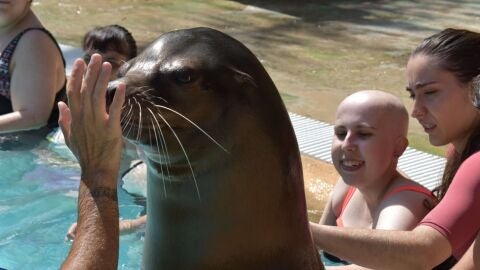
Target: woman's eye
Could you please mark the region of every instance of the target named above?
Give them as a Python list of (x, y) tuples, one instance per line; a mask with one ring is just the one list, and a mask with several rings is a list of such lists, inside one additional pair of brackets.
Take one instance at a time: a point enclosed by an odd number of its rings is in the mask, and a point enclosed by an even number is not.
[(341, 139), (345, 138), (347, 133), (343, 132), (336, 132), (334, 133), (337, 138)]
[(113, 69), (117, 68), (117, 69), (124, 63), (117, 61), (108, 61), (111, 65)]
[(359, 137), (363, 138), (367, 138), (373, 135), (370, 133), (359, 133), (359, 135), (358, 133)]

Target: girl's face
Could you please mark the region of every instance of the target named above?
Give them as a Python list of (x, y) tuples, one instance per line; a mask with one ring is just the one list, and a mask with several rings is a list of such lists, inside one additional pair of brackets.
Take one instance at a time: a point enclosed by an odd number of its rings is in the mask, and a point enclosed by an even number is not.
[(478, 111), (472, 104), (471, 97), (470, 84), (461, 83), (453, 73), (440, 68), (435, 58), (430, 56), (419, 54), (410, 59), (407, 66), (407, 73), (408, 83), (407, 90), (410, 94), (414, 102), (413, 106), (412, 117), (416, 118), (429, 136), (429, 140), (432, 145), (438, 146), (452, 143), (458, 151), (461, 151), (464, 147), (469, 134), (478, 120)]
[(391, 127), (395, 119), (389, 118), (386, 111), (379, 109), (373, 108), (367, 103), (363, 104), (343, 102), (338, 108), (336, 117), (332, 147), (332, 158), (334, 166), (339, 173), (346, 184), (355, 186), (358, 188), (364, 188), (379, 183), (376, 181), (382, 181), (390, 179), (392, 173), (395, 171), (396, 163), (395, 151), (398, 140), (398, 134)]
[(114, 50), (107, 50), (104, 52), (100, 52), (92, 50), (90, 50), (84, 53), (84, 60), (88, 63), (92, 54), (97, 53), (101, 55), (103, 59), (104, 62), (108, 62), (111, 64), (112, 68), (110, 79), (111, 80), (113, 80), (117, 78), (118, 71), (121, 66), (127, 61), (127, 56), (118, 52)]
[(6, 27), (14, 24), (18, 21), (22, 19), (29, 10), (30, 8), (31, 0), (10, 0), (5, 1), (1, 0), (0, 3), (0, 28)]

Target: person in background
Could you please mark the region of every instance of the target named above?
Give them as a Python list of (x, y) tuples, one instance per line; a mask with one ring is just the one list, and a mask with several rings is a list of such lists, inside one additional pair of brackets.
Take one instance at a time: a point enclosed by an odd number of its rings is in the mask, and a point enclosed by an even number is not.
[(65, 88), (66, 84), (65, 63), (60, 49), (55, 39), (49, 31), (45, 29), (40, 21), (31, 9), (32, 0), (18, 0), (14, 1), (0, 1), (0, 46), (2, 50), (0, 57), (0, 134), (29, 130), (39, 129), (46, 126), (51, 127), (57, 126), (58, 114), (57, 101), (65, 101)]
[(101, 55), (104, 61), (109, 62), (112, 66), (112, 70), (110, 80), (116, 79), (119, 67), (129, 60), (137, 56), (137, 47), (136, 42), (131, 33), (127, 29), (119, 25), (115, 24), (100, 27), (96, 27), (86, 33), (82, 42), (82, 48), (84, 52), (83, 60), (88, 63), (91, 57), (95, 52)]
[[(82, 42), (82, 48), (84, 52), (83, 59), (88, 64), (93, 54), (97, 54), (101, 55), (104, 61), (110, 63), (112, 67), (110, 78), (110, 80), (116, 79), (119, 67), (124, 63), (137, 56), (137, 47), (136, 42), (132, 35), (127, 29), (119, 25), (115, 24), (104, 26), (96, 27), (86, 33)], [(130, 219), (120, 220), (119, 226), (121, 234), (134, 232), (145, 227), (147, 216), (144, 214), (135, 219)], [(71, 239), (75, 238), (77, 223), (73, 223), (69, 228), (67, 232), (67, 239)], [(122, 160), (122, 163), (129, 163), (130, 159), (128, 157), (126, 161)], [(146, 173), (144, 177), (143, 181), (146, 181)], [(129, 152), (136, 152), (129, 149)], [(132, 154), (127, 153), (127, 155), (132, 156)], [(134, 146), (129, 145), (132, 149)]]
[(343, 228), (310, 223), (312, 234), (318, 247), (358, 265), (375, 269), (450, 269), (465, 253), (474, 241), (480, 229), (480, 216), (478, 212), (480, 206), (480, 144), (480, 100), (478, 80), (480, 76), (480, 33), (459, 29), (446, 29), (427, 38), (413, 51), (407, 64), (408, 92), (414, 101), (412, 115), (423, 127), (432, 145), (438, 146), (450, 144), (453, 148), (454, 153), (447, 155), (447, 161), (441, 185), (435, 190), (440, 201), (436, 207), (429, 212), (416, 228), (410, 231), (404, 230), (378, 230)]
[[(412, 230), (436, 203), (436, 199), (430, 190), (402, 175), (397, 169), (398, 158), (402, 155), (408, 144), (407, 134), (408, 130), (408, 112), (400, 99), (386, 92), (371, 90), (357, 92), (345, 98), (340, 104), (337, 110), (332, 147), (332, 158), (334, 166), (341, 177), (330, 195), (319, 224), (351, 228), (361, 228), (391, 230)], [(335, 262), (343, 261), (324, 251), (325, 257)], [(350, 265), (349, 269), (355, 269), (354, 265)]]

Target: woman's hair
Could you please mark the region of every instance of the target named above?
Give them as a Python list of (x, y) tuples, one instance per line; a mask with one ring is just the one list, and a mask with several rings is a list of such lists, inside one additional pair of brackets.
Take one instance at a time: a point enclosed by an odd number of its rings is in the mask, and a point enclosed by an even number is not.
[[(425, 39), (412, 53), (411, 58), (419, 54), (433, 57), (437, 62), (440, 68), (453, 73), (459, 81), (464, 84), (470, 84), (480, 73), (480, 34), (472, 31), (448, 28)], [(480, 149), (480, 128), (478, 125), (472, 132), (462, 152), (453, 154), (447, 156), (447, 162), (442, 179), (441, 184), (433, 190), (437, 195), (439, 199), (443, 198), (456, 172), (465, 159)]]
[(99, 27), (96, 27), (86, 33), (83, 39), (82, 46), (83, 50), (86, 51), (92, 48), (95, 48), (95, 50), (102, 52), (109, 50), (113, 50), (124, 55), (129, 59), (136, 57), (137, 53), (137, 49), (136, 42), (130, 32), (125, 28), (119, 25), (111, 25)]

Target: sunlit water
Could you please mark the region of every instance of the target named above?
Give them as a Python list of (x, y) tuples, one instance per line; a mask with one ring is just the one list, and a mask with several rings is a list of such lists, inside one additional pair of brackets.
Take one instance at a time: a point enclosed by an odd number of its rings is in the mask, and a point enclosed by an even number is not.
[[(80, 170), (73, 157), (65, 146), (52, 143), (45, 140), (33, 149), (27, 150), (14, 150), (15, 147), (0, 147), (0, 177), (0, 267), (11, 270), (24, 269), (58, 269), (65, 258), (71, 246), (71, 242), (65, 241), (65, 235), (71, 223), (76, 221), (77, 212), (76, 208)], [(140, 269), (144, 233), (138, 233), (121, 236), (120, 241), (120, 248), (119, 269)], [(144, 208), (135, 204), (132, 197), (119, 187), (119, 201), (120, 217), (125, 218), (136, 218)]]
[[(17, 150), (23, 146), (21, 142), (4, 142), (0, 135), (0, 188), (2, 192), (0, 198), (0, 269), (16, 270), (49, 269), (58, 269), (66, 257), (72, 243), (65, 240), (66, 233), (71, 224), (76, 221), (77, 213), (77, 200), (80, 169), (75, 159), (66, 146), (43, 140), (33, 149), (23, 150)], [(144, 231), (120, 236), (120, 244), (119, 269), (140, 269), (144, 239)], [(134, 203), (134, 198), (121, 188), (118, 188), (120, 218), (134, 218), (139, 216), (145, 208)], [(337, 265), (323, 256), (322, 261), (327, 265)]]

